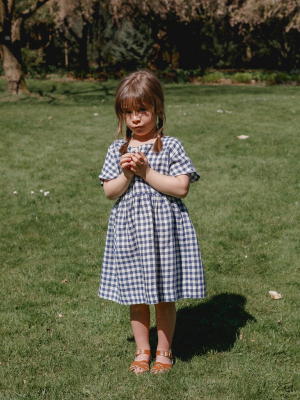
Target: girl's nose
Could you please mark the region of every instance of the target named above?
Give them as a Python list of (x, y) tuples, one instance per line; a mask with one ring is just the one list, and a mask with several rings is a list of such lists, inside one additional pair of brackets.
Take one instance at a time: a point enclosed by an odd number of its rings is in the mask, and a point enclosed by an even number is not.
[(140, 117), (140, 113), (136, 111), (133, 111), (131, 117), (133, 121), (138, 120)]

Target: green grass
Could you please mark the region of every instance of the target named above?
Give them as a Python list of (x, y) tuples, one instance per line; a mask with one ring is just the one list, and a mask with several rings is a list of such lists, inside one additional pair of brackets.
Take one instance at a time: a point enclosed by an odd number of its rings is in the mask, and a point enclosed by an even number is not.
[[(114, 82), (103, 83), (43, 81), (27, 82), (35, 96), (9, 97), (4, 90), (4, 81), (0, 81), (1, 147), (1, 236), (0, 399), (141, 399), (276, 400), (300, 398), (299, 352), (299, 159), (300, 91), (299, 87), (267, 87), (166, 85), (167, 134), (176, 136), (181, 140), (201, 175), (201, 181), (191, 186), (190, 193), (185, 200), (198, 234), (206, 271), (208, 295), (206, 300), (183, 299), (177, 303), (178, 319), (173, 349), (178, 361), (172, 371), (161, 376), (144, 375), (137, 377), (127, 371), (135, 351), (127, 307), (97, 298), (101, 262), (109, 213), (113, 203), (105, 198), (97, 178), (116, 127), (113, 105)], [(268, 293), (271, 289), (283, 294), (282, 300), (272, 300)], [(152, 312), (151, 341), (155, 350), (155, 324)], [(249, 139), (239, 140), (238, 135), (248, 135)], [(46, 197), (40, 190), (51, 192)]]

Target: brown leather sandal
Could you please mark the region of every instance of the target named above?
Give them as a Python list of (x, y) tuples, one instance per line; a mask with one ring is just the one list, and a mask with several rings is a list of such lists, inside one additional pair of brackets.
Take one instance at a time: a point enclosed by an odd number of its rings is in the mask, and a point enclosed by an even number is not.
[(150, 350), (138, 349), (135, 354), (137, 356), (141, 354), (146, 354), (150, 356), (150, 357), (149, 361), (144, 360), (136, 361), (133, 362), (130, 367), (130, 371), (134, 371), (139, 368), (143, 370), (144, 371), (140, 373), (148, 372), (150, 368), (151, 355), (151, 351)]
[(151, 372), (154, 373), (162, 373), (168, 371), (173, 367), (175, 360), (172, 354), (172, 351), (170, 350), (168, 351), (156, 351), (156, 356), (163, 356), (170, 359), (171, 360), (171, 364), (166, 364), (159, 362), (155, 362), (154, 366), (151, 368)]

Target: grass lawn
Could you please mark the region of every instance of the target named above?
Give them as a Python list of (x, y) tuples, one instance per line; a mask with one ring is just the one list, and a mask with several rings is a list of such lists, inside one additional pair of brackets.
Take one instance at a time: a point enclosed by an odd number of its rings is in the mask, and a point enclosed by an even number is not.
[[(0, 400), (17, 399), (91, 399), (136, 399), (279, 400), (300, 398), (299, 271), (299, 167), (300, 87), (203, 86), (181, 85), (166, 85), (167, 134), (180, 139), (201, 175), (201, 180), (192, 186), (185, 201), (198, 234), (206, 272), (208, 296), (204, 301), (185, 299), (177, 303), (178, 319), (173, 348), (178, 361), (170, 373), (159, 376), (147, 374), (137, 377), (127, 371), (134, 357), (135, 346), (130, 325), (128, 307), (97, 298), (101, 263), (109, 214), (113, 203), (106, 199), (97, 178), (116, 127), (113, 105), (115, 83), (68, 82), (28, 80), (28, 84), (34, 96), (9, 97), (5, 91), (5, 82), (0, 80), (1, 148), (1, 235)], [(155, 321), (151, 319), (151, 342), (155, 350)], [(268, 293), (272, 289), (282, 294), (282, 300), (273, 300)], [(241, 135), (247, 135), (248, 139), (237, 139)]]

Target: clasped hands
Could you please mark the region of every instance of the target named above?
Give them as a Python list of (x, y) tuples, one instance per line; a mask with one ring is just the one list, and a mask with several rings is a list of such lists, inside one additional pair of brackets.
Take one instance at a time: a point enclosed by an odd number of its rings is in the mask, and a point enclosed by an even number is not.
[(142, 152), (138, 151), (137, 153), (127, 153), (122, 156), (120, 160), (120, 166), (124, 174), (127, 178), (131, 178), (135, 175), (142, 177), (144, 180), (148, 167), (149, 169), (149, 166), (147, 158)]

